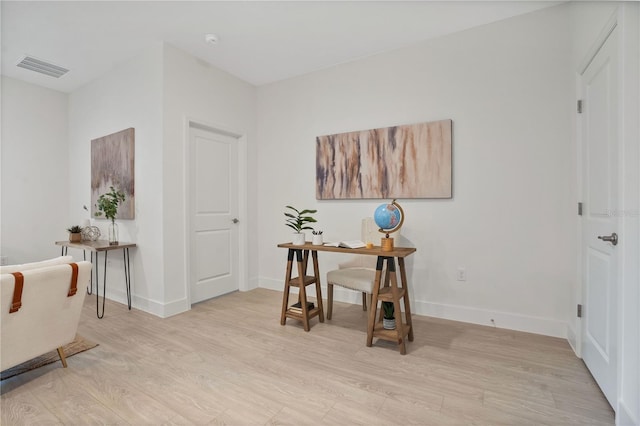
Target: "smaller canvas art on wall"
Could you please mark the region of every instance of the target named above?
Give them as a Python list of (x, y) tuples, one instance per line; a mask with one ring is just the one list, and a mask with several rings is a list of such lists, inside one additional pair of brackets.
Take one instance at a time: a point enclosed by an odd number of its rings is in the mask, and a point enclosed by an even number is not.
[(316, 138), (316, 198), (321, 199), (438, 198), (452, 198), (452, 120), (444, 120), (322, 136)]
[(111, 186), (125, 194), (125, 202), (120, 205), (118, 209), (117, 219), (135, 219), (134, 160), (135, 146), (134, 148), (135, 134), (133, 127), (125, 130), (95, 139), (91, 141), (91, 213), (94, 217), (97, 210), (96, 204), (100, 195), (109, 192)]

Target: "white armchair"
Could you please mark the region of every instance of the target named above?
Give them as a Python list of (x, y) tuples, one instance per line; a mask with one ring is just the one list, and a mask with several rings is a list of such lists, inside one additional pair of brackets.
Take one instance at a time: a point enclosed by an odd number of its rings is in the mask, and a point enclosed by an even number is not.
[(86, 261), (74, 263), (71, 255), (46, 261), (20, 265), (4, 266), (0, 268), (0, 339), (1, 343), (0, 370), (6, 369), (53, 350), (57, 348), (63, 367), (67, 366), (62, 346), (74, 341), (79, 322), (91, 272), (91, 263)]

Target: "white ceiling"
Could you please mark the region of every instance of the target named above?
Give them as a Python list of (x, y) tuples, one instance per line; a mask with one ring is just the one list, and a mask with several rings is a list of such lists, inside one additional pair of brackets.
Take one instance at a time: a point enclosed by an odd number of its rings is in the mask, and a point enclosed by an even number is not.
[[(2, 74), (61, 91), (70, 92), (107, 72), (120, 62), (134, 56), (154, 43), (167, 42), (256, 86), (293, 77), (363, 57), (403, 47), (425, 40), (503, 19), (561, 3), (541, 1), (408, 1), (357, 1), (349, 2), (327, 1), (322, 2), (300, 1), (279, 2), (209, 1), (91, 1), (65, 2), (1, 1)], [(25, 54), (71, 69), (68, 74), (58, 79), (15, 67)], [(220, 42), (214, 46), (205, 42), (206, 33), (217, 33)]]

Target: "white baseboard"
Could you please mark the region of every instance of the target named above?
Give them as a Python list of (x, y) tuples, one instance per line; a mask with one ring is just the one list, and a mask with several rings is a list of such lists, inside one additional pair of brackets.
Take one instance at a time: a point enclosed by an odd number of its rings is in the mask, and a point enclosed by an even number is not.
[(262, 288), (279, 291), (283, 291), (284, 287), (283, 280), (270, 279), (264, 278), (259, 278), (257, 279), (258, 283), (257, 287)]
[(572, 327), (570, 323), (567, 323), (566, 335), (567, 339), (568, 342), (571, 347), (576, 355), (576, 356), (580, 357), (579, 350), (578, 352), (577, 345), (577, 338), (575, 329)]
[[(190, 310), (190, 307), (186, 298), (181, 299), (164, 304), (150, 299), (140, 297), (136, 295), (132, 295), (132, 306), (139, 310), (152, 314), (161, 318), (166, 318)], [(126, 305), (127, 303), (126, 292), (123, 290), (107, 290), (107, 299)], [(93, 295), (87, 295), (87, 297), (95, 297), (95, 288)]]
[(260, 282), (259, 278), (255, 277), (254, 278), (250, 278), (248, 283), (247, 290), (248, 291), (258, 288), (260, 286)]
[(494, 311), (463, 306), (440, 304), (428, 302), (417, 301), (412, 303), (415, 306), (411, 310), (417, 314), (470, 323), (489, 326), (550, 336), (555, 337), (566, 338), (567, 325), (566, 322), (544, 318), (523, 315), (506, 312)]
[(616, 426), (640, 426), (640, 419), (636, 418), (631, 412), (624, 402), (624, 401), (620, 400), (618, 404), (618, 410), (616, 411), (615, 422)]
[[(489, 326), (550, 336), (554, 337), (567, 338), (568, 325), (566, 322), (544, 318), (516, 314), (455, 305), (450, 305), (419, 301), (412, 301), (412, 314), (430, 316), (445, 319)], [(361, 296), (356, 292), (334, 286), (334, 300), (349, 303), (361, 304)], [(282, 280), (267, 279), (263, 278), (259, 282), (259, 287), (283, 292), (283, 284)], [(326, 299), (326, 287), (323, 286), (322, 291)], [(297, 287), (291, 291), (297, 291)]]
[(190, 310), (191, 307), (186, 298), (176, 300), (163, 305), (163, 312), (161, 316), (165, 318), (185, 312)]

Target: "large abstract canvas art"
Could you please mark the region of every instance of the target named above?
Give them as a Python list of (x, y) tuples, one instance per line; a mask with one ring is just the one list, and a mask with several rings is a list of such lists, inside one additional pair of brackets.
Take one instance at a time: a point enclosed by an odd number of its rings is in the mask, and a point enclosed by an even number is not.
[(125, 202), (120, 205), (118, 209), (117, 219), (135, 219), (134, 161), (135, 145), (135, 132), (132, 127), (91, 141), (91, 194), (92, 216), (94, 216), (97, 209), (96, 204), (100, 195), (109, 192), (111, 186), (125, 194)]
[(316, 138), (316, 198), (321, 200), (328, 199), (426, 198), (452, 198), (452, 120), (437, 121), (322, 136)]

